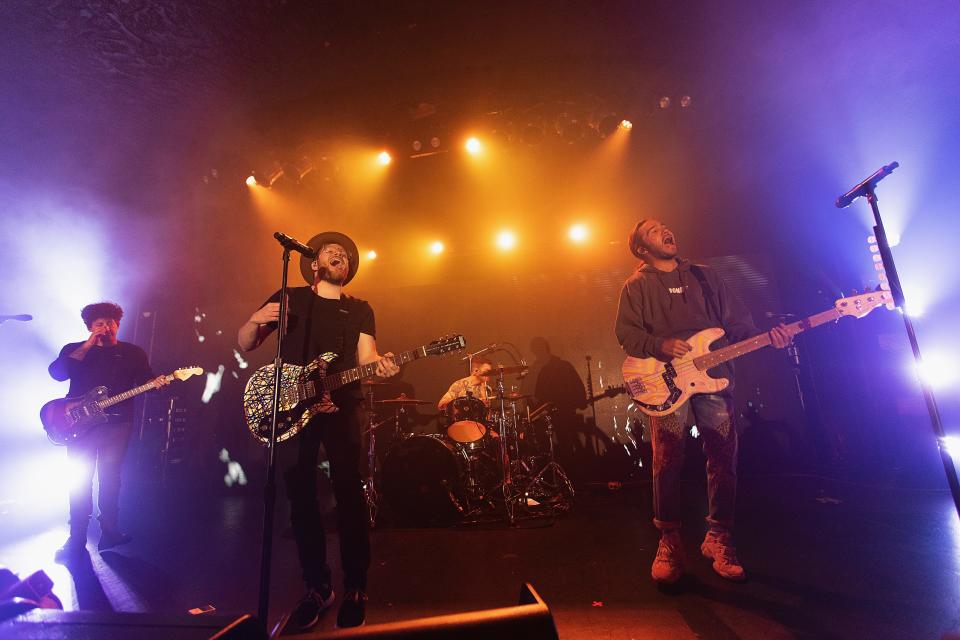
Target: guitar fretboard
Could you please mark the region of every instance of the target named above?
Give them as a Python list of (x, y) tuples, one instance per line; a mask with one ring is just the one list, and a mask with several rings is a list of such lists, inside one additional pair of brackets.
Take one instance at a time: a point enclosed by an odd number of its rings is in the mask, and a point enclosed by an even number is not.
[[(320, 386), (323, 391), (331, 391), (350, 383), (358, 381), (375, 375), (376, 369), (376, 362), (366, 364), (341, 372), (329, 375), (324, 378)], [(404, 364), (428, 355), (427, 346), (423, 346), (416, 349), (400, 353), (389, 358), (398, 365)]]
[[(737, 358), (770, 345), (771, 343), (768, 333), (763, 333), (746, 340), (727, 346), (694, 359), (694, 363), (697, 369), (703, 371), (710, 369), (730, 360)], [(842, 314), (834, 308), (795, 322), (785, 325), (788, 335), (793, 336), (820, 325), (839, 319)]]
[[(96, 402), (101, 409), (105, 409), (118, 403), (155, 388), (152, 381), (142, 385), (106, 399)], [(164, 376), (168, 381), (172, 381), (174, 377), (172, 374)]]

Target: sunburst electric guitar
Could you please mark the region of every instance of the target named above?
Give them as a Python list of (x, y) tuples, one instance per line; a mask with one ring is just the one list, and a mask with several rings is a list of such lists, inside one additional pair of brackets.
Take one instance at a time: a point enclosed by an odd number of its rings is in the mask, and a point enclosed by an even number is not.
[[(330, 396), (330, 392), (347, 384), (375, 375), (376, 363), (365, 364), (348, 370), (326, 375), (326, 370), (336, 358), (336, 354), (327, 352), (321, 355), (305, 366), (284, 363), (281, 370), (280, 393), (277, 421), (277, 443), (295, 436), (317, 414), (339, 411)], [(272, 418), (275, 365), (271, 364), (258, 368), (247, 382), (243, 398), (244, 411), (247, 425), (253, 436), (265, 444), (269, 443)], [(440, 338), (426, 345), (393, 356), (392, 360), (399, 365), (424, 357), (445, 354), (463, 349), (467, 344), (462, 334)]]
[[(103, 410), (157, 387), (152, 381), (111, 397), (108, 388), (100, 385), (81, 396), (56, 399), (46, 403), (41, 409), (40, 418), (48, 437), (52, 443), (59, 445), (71, 444), (81, 438), (94, 427), (107, 421), (109, 416)], [(178, 369), (165, 376), (167, 381), (186, 380), (193, 376), (203, 374), (203, 369), (199, 367), (188, 367)]]
[[(694, 348), (683, 357), (666, 362), (653, 358), (627, 357), (622, 367), (623, 380), (628, 392), (642, 412), (652, 416), (663, 416), (673, 413), (695, 394), (720, 392), (729, 385), (728, 379), (710, 377), (707, 371), (723, 363), (771, 345), (767, 332), (711, 352), (710, 346), (725, 334), (721, 328), (711, 328), (700, 331), (686, 340)], [(835, 303), (834, 308), (787, 325), (786, 332), (792, 336), (812, 328), (847, 316), (862, 318), (879, 306), (894, 307), (890, 291), (878, 291), (839, 299)]]

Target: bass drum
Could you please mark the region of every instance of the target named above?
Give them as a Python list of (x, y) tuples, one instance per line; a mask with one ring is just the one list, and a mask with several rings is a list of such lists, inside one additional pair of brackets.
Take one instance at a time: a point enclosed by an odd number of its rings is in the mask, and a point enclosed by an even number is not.
[(446, 441), (437, 435), (422, 435), (407, 438), (393, 447), (384, 459), (381, 469), (381, 489), (385, 502), (394, 518), (401, 524), (419, 526), (448, 526), (458, 521), (466, 509), (464, 480), (469, 461), (465, 453), (458, 445)]

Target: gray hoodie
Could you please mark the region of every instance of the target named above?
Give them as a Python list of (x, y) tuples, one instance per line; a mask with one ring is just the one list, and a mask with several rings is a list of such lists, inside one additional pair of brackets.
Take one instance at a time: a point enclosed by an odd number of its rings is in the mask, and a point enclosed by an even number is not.
[[(616, 324), (616, 333), (619, 342), (628, 355), (641, 358), (655, 357), (662, 360), (659, 347), (666, 338), (688, 338), (698, 331), (713, 327), (722, 327), (728, 334), (714, 345), (713, 349), (757, 335), (760, 331), (755, 326), (748, 310), (725, 284), (715, 270), (705, 265), (696, 265), (712, 292), (712, 304), (707, 299), (697, 275), (691, 272), (692, 263), (686, 260), (678, 260), (677, 270), (665, 273), (643, 262), (625, 283), (620, 296)], [(732, 383), (733, 367), (728, 363), (708, 371), (712, 376), (730, 378)]]

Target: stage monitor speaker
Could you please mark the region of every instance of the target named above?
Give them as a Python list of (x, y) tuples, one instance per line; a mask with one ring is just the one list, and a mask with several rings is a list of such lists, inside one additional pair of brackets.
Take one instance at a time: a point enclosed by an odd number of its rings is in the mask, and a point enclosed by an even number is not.
[(295, 636), (299, 640), (350, 639), (384, 640), (389, 639), (450, 640), (488, 640), (492, 638), (499, 640), (557, 640), (558, 636), (551, 612), (529, 582), (521, 587), (519, 602), (517, 606), (424, 618), (409, 621), (314, 633)]
[[(208, 640), (211, 636), (225, 640), (266, 640), (266, 633), (256, 620), (240, 624), (245, 619), (219, 614), (207, 614), (194, 616), (182, 614), (132, 613), (81, 611), (68, 611), (36, 609), (0, 623), (0, 637), (4, 640), (131, 640)], [(231, 635), (221, 635), (229, 629)]]

